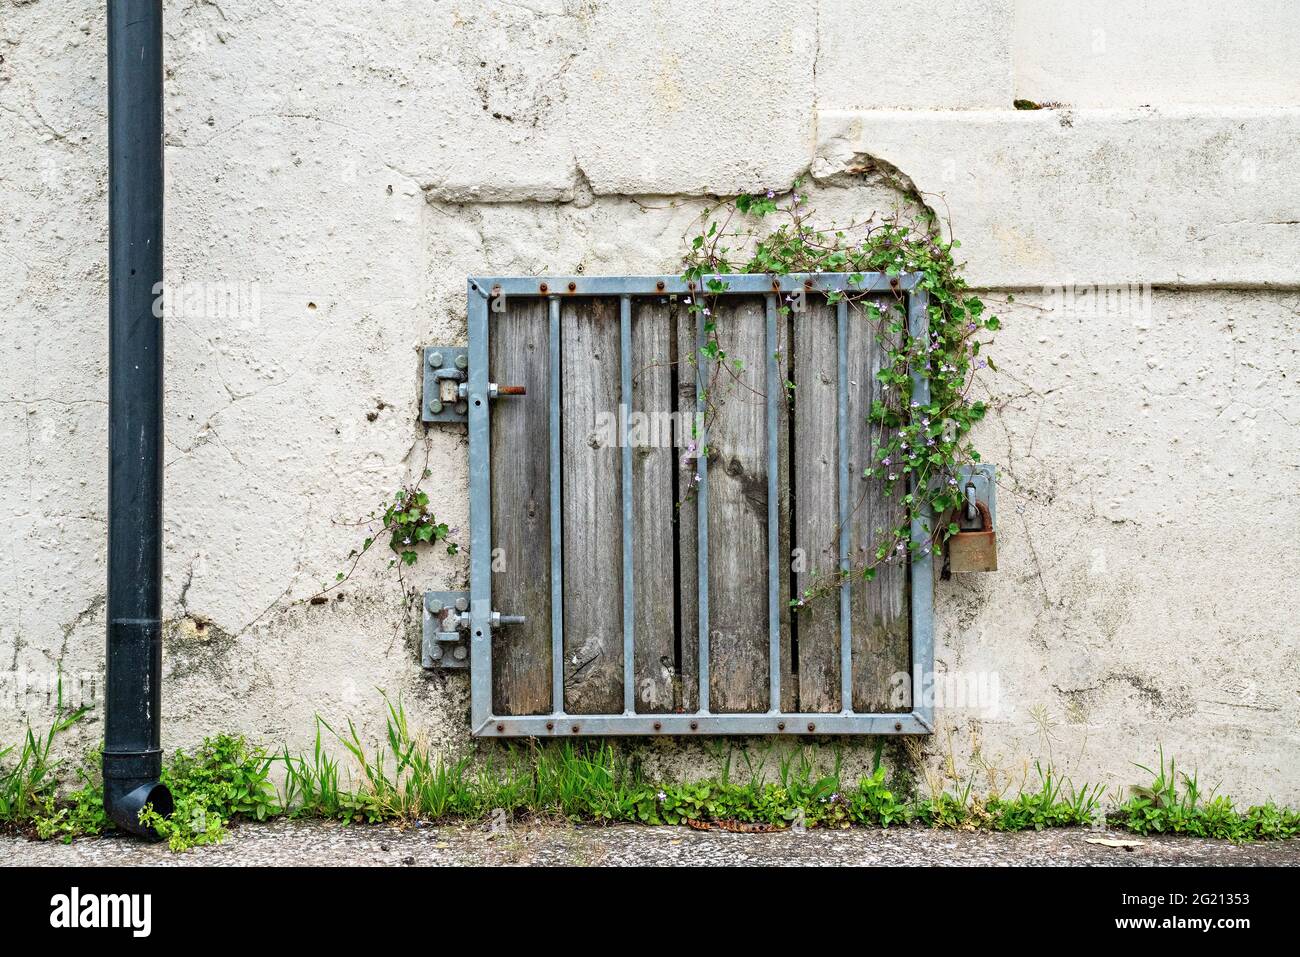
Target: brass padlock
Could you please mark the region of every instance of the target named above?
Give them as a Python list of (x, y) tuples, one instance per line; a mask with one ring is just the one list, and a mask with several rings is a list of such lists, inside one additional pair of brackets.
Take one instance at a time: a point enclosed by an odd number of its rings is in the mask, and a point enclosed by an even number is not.
[(988, 572), (997, 570), (997, 559), (995, 533), (990, 512), (985, 502), (975, 500), (975, 504), (981, 519), (981, 528), (977, 530), (963, 530), (953, 535), (948, 541), (948, 555), (950, 572), (957, 573)]

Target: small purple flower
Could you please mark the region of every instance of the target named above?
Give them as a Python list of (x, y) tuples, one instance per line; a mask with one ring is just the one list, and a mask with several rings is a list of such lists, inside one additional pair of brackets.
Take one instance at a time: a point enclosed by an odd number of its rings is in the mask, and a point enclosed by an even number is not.
[(769, 189), (766, 194), (767, 199), (773, 199), (775, 196), (775, 192)]
[(891, 457), (885, 457), (882, 461), (882, 465), (889, 466), (891, 463)]

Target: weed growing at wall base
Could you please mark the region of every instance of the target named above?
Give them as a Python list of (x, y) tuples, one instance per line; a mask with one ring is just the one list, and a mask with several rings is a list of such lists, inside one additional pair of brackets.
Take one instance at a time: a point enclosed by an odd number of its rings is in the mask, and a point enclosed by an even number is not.
[[(731, 751), (721, 754), (719, 772), (711, 778), (684, 782), (655, 779), (644, 772), (635, 754), (606, 743), (564, 742), (493, 748), (478, 757), (447, 761), (434, 756), (413, 736), (402, 704), (389, 702), (386, 737), (367, 748), (351, 721), (340, 731), (318, 718), (316, 740), (310, 753), (271, 752), (236, 735), (217, 735), (190, 752), (174, 751), (163, 774), (177, 805), (167, 818), (148, 808), (141, 815), (177, 851), (222, 841), (232, 823), (264, 821), (275, 817), (331, 819), (351, 823), (409, 822), (477, 823), (525, 817), (557, 821), (722, 827), (735, 830), (910, 826), (1008, 831), (1074, 826), (1107, 826), (1139, 834), (1174, 834), (1241, 841), (1291, 838), (1300, 834), (1300, 811), (1264, 804), (1240, 812), (1228, 797), (1202, 794), (1196, 776), (1182, 773), (1160, 753), (1149, 784), (1110, 798), (1100, 786), (1074, 787), (1049, 768), (1038, 768), (1038, 786), (1011, 797), (980, 797), (971, 785), (927, 796), (900, 792), (889, 777), (878, 747), (872, 771), (855, 781), (844, 780), (836, 751), (828, 766), (811, 746), (781, 760), (771, 775), (751, 762), (743, 779), (733, 778)], [(30, 730), (21, 747), (0, 750), (0, 828), (46, 839), (101, 834), (112, 827), (103, 814), (97, 752), (89, 756), (85, 767), (70, 769), (49, 756), (54, 738), (81, 719), (76, 711), (41, 735)], [(79, 785), (66, 793), (59, 788), (64, 778)], [(283, 787), (272, 782), (277, 770), (283, 773)], [(347, 758), (336, 758), (330, 748), (339, 747)]]

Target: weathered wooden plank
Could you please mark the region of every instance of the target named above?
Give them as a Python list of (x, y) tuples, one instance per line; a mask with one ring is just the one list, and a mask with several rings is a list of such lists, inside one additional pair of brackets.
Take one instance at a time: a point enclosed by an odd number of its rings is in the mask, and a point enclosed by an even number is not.
[[(835, 307), (820, 297), (808, 297), (804, 311), (795, 313), (793, 340), (795, 399), (793, 439), (794, 543), (796, 562), (795, 586), (798, 593), (833, 580), (838, 566), (838, 456), (837, 441), (838, 363)], [(838, 593), (834, 592), (817, 597), (797, 612), (799, 707), (806, 712), (831, 712), (840, 710), (840, 621)]]
[(561, 396), (562, 442), (565, 691), (566, 711), (576, 714), (622, 712), (622, 558), (621, 453), (618, 443), (618, 412), (620, 387), (618, 299), (566, 300), (561, 309), (562, 369)]
[[(728, 355), (728, 367), (705, 366), (714, 413), (708, 427), (709, 468), (708, 541), (710, 630), (710, 706), (714, 712), (756, 712), (768, 709), (767, 497), (768, 493), (765, 392), (766, 322), (763, 298), (744, 298), (717, 304), (714, 309), (719, 339)], [(729, 365), (734, 359), (744, 362), (740, 372)]]
[(632, 312), (632, 393), (628, 418), (628, 441), (632, 444), (633, 468), (633, 558), (635, 645), (634, 649), (635, 707), (638, 712), (671, 712), (676, 704), (676, 618), (674, 546), (675, 499), (673, 490), (674, 438), (670, 310), (667, 303), (656, 300), (635, 300)]
[(696, 500), (692, 489), (698, 466), (691, 449), (697, 449), (701, 427), (697, 425), (696, 406), (697, 350), (695, 317), (683, 304), (672, 306), (673, 339), (671, 346), (673, 376), (676, 386), (675, 479), (675, 539), (677, 555), (676, 576), (678, 595), (676, 622), (679, 668), (675, 692), (676, 705), (684, 711), (696, 710), (698, 706), (698, 534)]
[(495, 607), (526, 616), (526, 624), (500, 628), (492, 637), (493, 709), (495, 714), (520, 715), (541, 714), (551, 711), (550, 573), (549, 548), (549, 390), (547, 306), (544, 301), (514, 299), (505, 313), (494, 313), (489, 364), (491, 381), (526, 385), (527, 395), (495, 403), (492, 409), (491, 449), (492, 541), (494, 546), (492, 587)]
[[(910, 711), (910, 702), (893, 697), (897, 691), (908, 691), (908, 680), (897, 677), (910, 673), (910, 621), (907, 559), (897, 559), (879, 567), (874, 582), (855, 581), (851, 597), (854, 710), (865, 712)], [(850, 552), (853, 567), (860, 568), (872, 560), (883, 533), (902, 522), (905, 512), (897, 498), (887, 499), (884, 493), (885, 479), (865, 479), (862, 472), (871, 466), (871, 441), (882, 439), (879, 429), (868, 421), (872, 402), (884, 395), (876, 375), (888, 355), (876, 338), (884, 333), (869, 321), (860, 303), (850, 307), (851, 324), (848, 343), (850, 448), (849, 474), (852, 485), (850, 502), (853, 512)], [(887, 298), (879, 303), (882, 308), (894, 300)]]

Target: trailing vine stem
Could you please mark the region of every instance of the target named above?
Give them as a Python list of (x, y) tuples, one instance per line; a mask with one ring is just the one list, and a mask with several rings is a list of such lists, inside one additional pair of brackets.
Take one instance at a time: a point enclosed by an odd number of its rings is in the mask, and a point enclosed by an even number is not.
[[(826, 293), (828, 303), (846, 301), (852, 314), (871, 324), (883, 357), (876, 377), (880, 384), (863, 427), (870, 430), (870, 458), (862, 477), (879, 481), (886, 495), (898, 502), (893, 525), (873, 530), (877, 538), (846, 569), (817, 575), (790, 603), (798, 608), (856, 578), (872, 580), (882, 565), (927, 555), (959, 530), (957, 522), (942, 520), (964, 503), (958, 470), (981, 459), (970, 440), (971, 428), (986, 414), (986, 404), (969, 396), (981, 369), (997, 370), (985, 351), (991, 340), (979, 338), (1000, 328), (1000, 322), (968, 288), (952, 255), (959, 242), (942, 240), (933, 213), (925, 208), (911, 221), (899, 211), (842, 226), (819, 226), (800, 180), (781, 198), (774, 191), (737, 196), (702, 211), (683, 260), (683, 278), (698, 290), (684, 302), (703, 324), (703, 345), (691, 359), (699, 370), (710, 368), (704, 399), (703, 429), (705, 438), (722, 405), (724, 376), (754, 391), (742, 378), (744, 360), (728, 353), (714, 317), (717, 297), (727, 289), (727, 274), (792, 274), (847, 273), (857, 282), (865, 273), (920, 274), (918, 287), (928, 293), (929, 340), (915, 342), (908, 336), (903, 293), (887, 296), (851, 291)], [(795, 293), (782, 299), (778, 314), (798, 322), (802, 298)], [(920, 541), (912, 538), (911, 524), (928, 513), (937, 518)], [(929, 399), (923, 403), (913, 397), (913, 373), (929, 383)], [(689, 452), (706, 457), (711, 450), (698, 434)], [(788, 402), (796, 402), (797, 382), (784, 382)]]
[(386, 538), (389, 548), (397, 556), (388, 560), (388, 568), (395, 571), (404, 600), (409, 600), (413, 594), (406, 587), (403, 569), (418, 562), (420, 546), (444, 542), (447, 555), (456, 556), (460, 545), (449, 537), (455, 531), (437, 519), (430, 502), (429, 494), (420, 487), (432, 474), (429, 465), (431, 446), (427, 435), (424, 440), (424, 462), (418, 479), (403, 485), (364, 518), (335, 524), (367, 528), (368, 533), (359, 548), (353, 548), (346, 557), (347, 570), (336, 573), (333, 583), (323, 583), (319, 591), (304, 600), (316, 605), (328, 600), (328, 595), (349, 581), (361, 561), (374, 545)]

